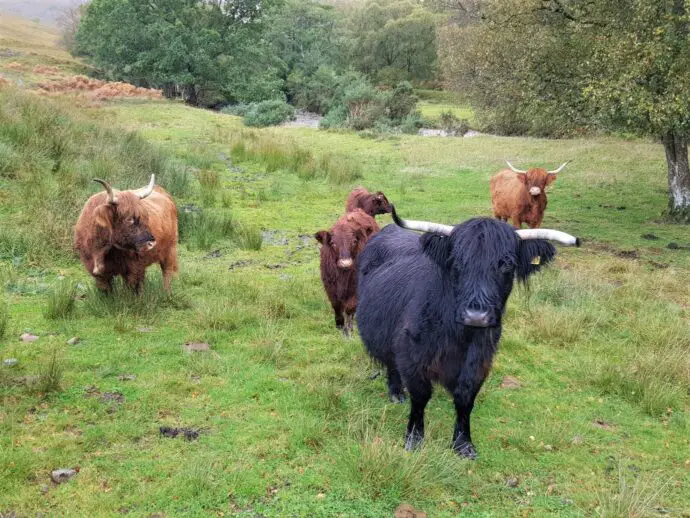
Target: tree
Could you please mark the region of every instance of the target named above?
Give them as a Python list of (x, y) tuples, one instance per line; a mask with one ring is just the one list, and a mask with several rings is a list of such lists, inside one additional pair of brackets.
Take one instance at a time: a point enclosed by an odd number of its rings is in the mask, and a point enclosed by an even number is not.
[(76, 35), (79, 27), (80, 21), (86, 9), (86, 5), (80, 0), (76, 0), (71, 4), (61, 9), (56, 20), (60, 33), (60, 45), (69, 51), (74, 51), (76, 46)]
[[(658, 138), (664, 145), (668, 167), (669, 202), (668, 215), (677, 220), (690, 221), (690, 172), (687, 147), (690, 136), (690, 41), (688, 37), (689, 3), (684, 0), (619, 0), (615, 2), (583, 0), (486, 0), (475, 6), (473, 23), (446, 27), (441, 37), (441, 56), (451, 83), (469, 94), (494, 128), (508, 132), (558, 135), (571, 133), (581, 128), (620, 129)], [(458, 45), (464, 45), (462, 54), (458, 53)]]
[(143, 2), (136, 0), (91, 0), (77, 31), (77, 51), (103, 70), (107, 78), (127, 81), (139, 85), (162, 88), (168, 97), (180, 95), (190, 104), (207, 106), (227, 101), (250, 101), (279, 96), (281, 83), (277, 76), (276, 65), (261, 38), (262, 31), (261, 16), (264, 10), (273, 4), (251, 0), (238, 0), (231, 2), (220, 0), (158, 0), (154, 2)]
[(360, 8), (353, 11), (349, 24), (349, 61), (355, 69), (374, 78), (392, 76), (388, 82), (394, 84), (403, 79), (418, 80), (428, 80), (436, 78), (436, 33), (437, 17), (413, 0), (370, 0)]

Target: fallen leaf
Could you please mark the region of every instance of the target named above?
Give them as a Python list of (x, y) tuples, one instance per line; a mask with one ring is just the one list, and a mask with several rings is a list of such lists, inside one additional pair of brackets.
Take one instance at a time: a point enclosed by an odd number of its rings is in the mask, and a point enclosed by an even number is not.
[(522, 384), (517, 378), (510, 376), (505, 376), (501, 384), (500, 383), (500, 388), (509, 390), (521, 388)]

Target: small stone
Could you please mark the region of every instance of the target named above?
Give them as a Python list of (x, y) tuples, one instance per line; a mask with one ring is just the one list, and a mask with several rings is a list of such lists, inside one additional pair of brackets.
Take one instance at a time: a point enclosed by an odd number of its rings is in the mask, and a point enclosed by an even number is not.
[(121, 392), (117, 391), (113, 392), (107, 392), (102, 395), (101, 400), (104, 402), (114, 402), (120, 404), (124, 403), (125, 397)]
[(117, 378), (118, 380), (123, 381), (134, 381), (138, 378), (137, 377), (135, 374), (127, 374), (125, 375), (119, 375)]
[(564, 505), (573, 505), (574, 501), (568, 498), (564, 498), (562, 499), (561, 500), (561, 504)]
[(184, 345), (184, 349), (188, 352), (202, 352), (209, 351), (210, 347), (208, 343), (185, 343)]
[(571, 444), (575, 445), (579, 445), (583, 443), (584, 441), (583, 437), (580, 435), (576, 435), (572, 438), (571, 443)]
[(3, 365), (7, 367), (11, 367), (16, 365), (18, 364), (18, 360), (15, 358), (9, 358), (4, 360), (3, 361)]
[(75, 469), (69, 468), (64, 468), (60, 469), (52, 470), (51, 477), (52, 481), (57, 484), (61, 484), (67, 482), (73, 478), (79, 472)]
[(515, 488), (518, 487), (519, 483), (519, 479), (515, 477), (508, 477), (510, 478), (506, 479), (506, 485), (511, 488)]
[(141, 333), (148, 333), (153, 331), (153, 327), (149, 327), (145, 326), (147, 327), (137, 327), (136, 330)]
[(326, 495), (323, 493), (318, 493), (316, 496), (316, 498), (320, 499), (324, 499)]
[(544, 447), (545, 450), (548, 451), (552, 451), (553, 449), (552, 445), (548, 444), (547, 443)]
[(74, 337), (65, 342), (70, 346), (79, 344), (81, 340), (80, 339), (79, 337)]
[(38, 336), (30, 334), (31, 333), (23, 333), (20, 338), (23, 342), (27, 343), (31, 343), (36, 341), (40, 338)]
[(505, 376), (500, 386), (500, 388), (509, 390), (521, 388), (522, 384), (517, 378), (510, 376)]

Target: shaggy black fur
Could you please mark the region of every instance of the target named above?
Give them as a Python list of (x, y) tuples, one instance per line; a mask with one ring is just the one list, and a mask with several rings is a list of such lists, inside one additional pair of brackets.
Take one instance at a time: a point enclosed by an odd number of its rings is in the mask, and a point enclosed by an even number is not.
[[(411, 397), (411, 410), (405, 439), (408, 450), (417, 446), (424, 437), (424, 411), (432, 393), (432, 381), (439, 382), (453, 395), (457, 416), (452, 446), (456, 452), (472, 459), (477, 456), (470, 436), (470, 416), (476, 396), (488, 373), (501, 335), (501, 319), (516, 276), (522, 282), (555, 257), (555, 248), (548, 242), (539, 240), (521, 241), (510, 225), (493, 219), (476, 218), (456, 226), (450, 236), (432, 233), (419, 235), (390, 224), (371, 240), (359, 257), (359, 268), (357, 322), (361, 337), (369, 353), (387, 368), (390, 398), (396, 401), (404, 401), (403, 384)], [(488, 327), (472, 327), (466, 324), (468, 310), (487, 314)]]

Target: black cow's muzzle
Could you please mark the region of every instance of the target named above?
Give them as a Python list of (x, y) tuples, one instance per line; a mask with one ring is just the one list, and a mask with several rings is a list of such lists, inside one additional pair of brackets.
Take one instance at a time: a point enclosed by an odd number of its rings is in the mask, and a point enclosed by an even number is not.
[(476, 309), (465, 309), (463, 316), (463, 322), (466, 326), (486, 328), (492, 326), (492, 319), (489, 311), (485, 311)]

